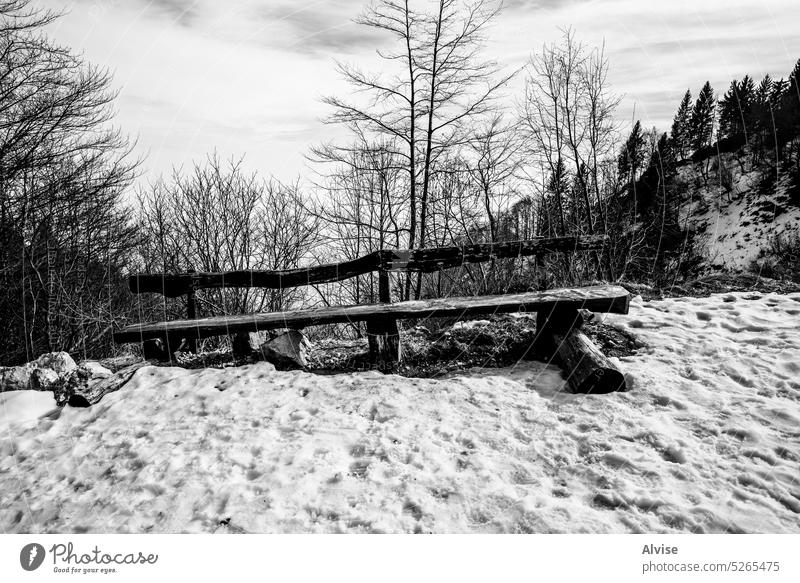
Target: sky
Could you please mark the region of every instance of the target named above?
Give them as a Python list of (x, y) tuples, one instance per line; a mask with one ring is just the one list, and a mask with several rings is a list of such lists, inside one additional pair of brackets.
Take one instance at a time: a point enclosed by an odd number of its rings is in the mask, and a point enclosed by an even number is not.
[[(33, 0), (43, 6), (66, 12), (48, 31), (54, 40), (84, 55), (87, 61), (111, 70), (118, 91), (116, 125), (137, 140), (136, 151), (145, 157), (140, 181), (152, 181), (175, 166), (183, 168), (215, 151), (225, 158), (245, 156), (245, 167), (287, 181), (306, 178), (312, 173), (305, 156), (312, 144), (345, 138), (342, 130), (321, 121), (330, 111), (320, 100), (325, 95), (347, 96), (348, 88), (335, 72), (336, 59), (372, 71), (381, 70), (381, 61), (375, 51), (388, 40), (352, 22), (363, 10), (367, 0), (226, 0)], [(720, 95), (733, 79), (748, 74), (758, 79), (768, 72), (775, 78), (786, 77), (800, 55), (800, 3), (796, 0), (507, 0), (492, 28), (484, 56), (496, 60), (509, 71), (523, 66), (542, 45), (559, 39), (561, 27), (572, 26), (578, 39), (591, 47), (604, 45), (610, 61), (609, 83), (624, 98), (618, 111), (620, 120), (641, 119), (644, 126), (667, 130), (683, 93), (689, 87), (695, 96), (707, 79)], [(521, 96), (523, 76), (507, 88), (509, 104)]]

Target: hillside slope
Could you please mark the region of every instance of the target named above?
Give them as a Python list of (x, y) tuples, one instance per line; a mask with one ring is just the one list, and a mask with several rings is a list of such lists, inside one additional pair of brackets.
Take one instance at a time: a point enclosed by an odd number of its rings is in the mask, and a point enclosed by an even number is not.
[(800, 235), (800, 200), (796, 200), (791, 191), (796, 187), (788, 174), (782, 172), (775, 181), (769, 182), (764, 179), (765, 168), (761, 166), (741, 168), (732, 154), (722, 154), (719, 161), (704, 161), (699, 164), (710, 164), (709, 178), (707, 184), (702, 178), (698, 163), (679, 167), (679, 178), (685, 185), (689, 202), (684, 208), (683, 223), (696, 233), (696, 250), (710, 267), (732, 271), (750, 270), (775, 236), (787, 237)]

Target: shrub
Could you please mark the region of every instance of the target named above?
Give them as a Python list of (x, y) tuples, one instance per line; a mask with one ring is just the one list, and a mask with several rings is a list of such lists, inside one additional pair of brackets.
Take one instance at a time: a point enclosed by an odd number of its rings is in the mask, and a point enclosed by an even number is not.
[(761, 250), (757, 259), (752, 262), (751, 271), (761, 276), (773, 279), (786, 280), (800, 282), (800, 231), (793, 231), (779, 234), (771, 237), (767, 245)]

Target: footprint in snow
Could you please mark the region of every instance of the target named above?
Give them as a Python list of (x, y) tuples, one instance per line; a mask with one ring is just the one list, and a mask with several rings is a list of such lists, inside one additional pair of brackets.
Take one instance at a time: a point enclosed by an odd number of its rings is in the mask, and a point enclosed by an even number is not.
[(420, 506), (413, 502), (407, 500), (403, 506), (403, 512), (411, 515), (416, 521), (420, 521), (423, 516), (423, 512)]
[(365, 478), (369, 470), (370, 464), (370, 460), (356, 460), (350, 465), (349, 470), (349, 474), (357, 478)]

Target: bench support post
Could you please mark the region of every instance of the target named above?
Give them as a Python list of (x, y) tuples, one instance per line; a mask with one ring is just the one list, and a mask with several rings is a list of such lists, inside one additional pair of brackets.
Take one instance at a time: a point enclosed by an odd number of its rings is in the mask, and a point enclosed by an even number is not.
[(172, 364), (174, 361), (174, 354), (179, 351), (184, 351), (189, 343), (196, 340), (182, 334), (167, 333), (160, 337), (144, 340), (142, 346), (144, 360), (148, 360)]
[[(196, 311), (196, 298), (194, 286), (191, 286), (186, 296), (187, 300), (187, 319), (193, 320), (197, 318)], [(197, 339), (193, 337), (188, 337), (186, 340), (186, 349), (192, 353), (197, 353)], [(194, 270), (190, 270), (189, 273), (194, 273)]]
[(245, 331), (235, 332), (231, 337), (231, 346), (234, 357), (242, 359), (252, 356), (253, 350), (250, 340), (250, 333)]
[(385, 317), (380, 319), (376, 318), (367, 320), (367, 331), (370, 354), (370, 358), (373, 364), (377, 365), (382, 370), (392, 370), (399, 364), (402, 356), (401, 349), (400, 337), (396, 319)]
[(143, 341), (142, 346), (144, 360), (156, 361), (160, 363), (171, 363), (173, 359), (172, 352), (177, 349), (177, 345), (174, 345), (175, 339), (166, 335), (160, 338), (147, 339)]
[[(370, 360), (382, 370), (393, 370), (399, 364), (402, 357), (399, 331), (396, 319), (389, 316), (378, 317), (367, 320), (367, 331), (370, 355)], [(391, 303), (390, 280), (389, 272), (381, 268), (378, 273), (378, 283), (379, 299), (381, 303)]]
[(385, 303), (391, 303), (390, 282), (389, 272), (382, 269), (379, 272), (379, 298), (380, 302)]
[(556, 307), (549, 311), (543, 310), (537, 313), (537, 326), (536, 351), (547, 360), (556, 359), (561, 365), (567, 380), (567, 387), (571, 393), (585, 393), (600, 394), (626, 390), (626, 382), (623, 374), (580, 329), (583, 324), (583, 318), (577, 310), (561, 310)]

